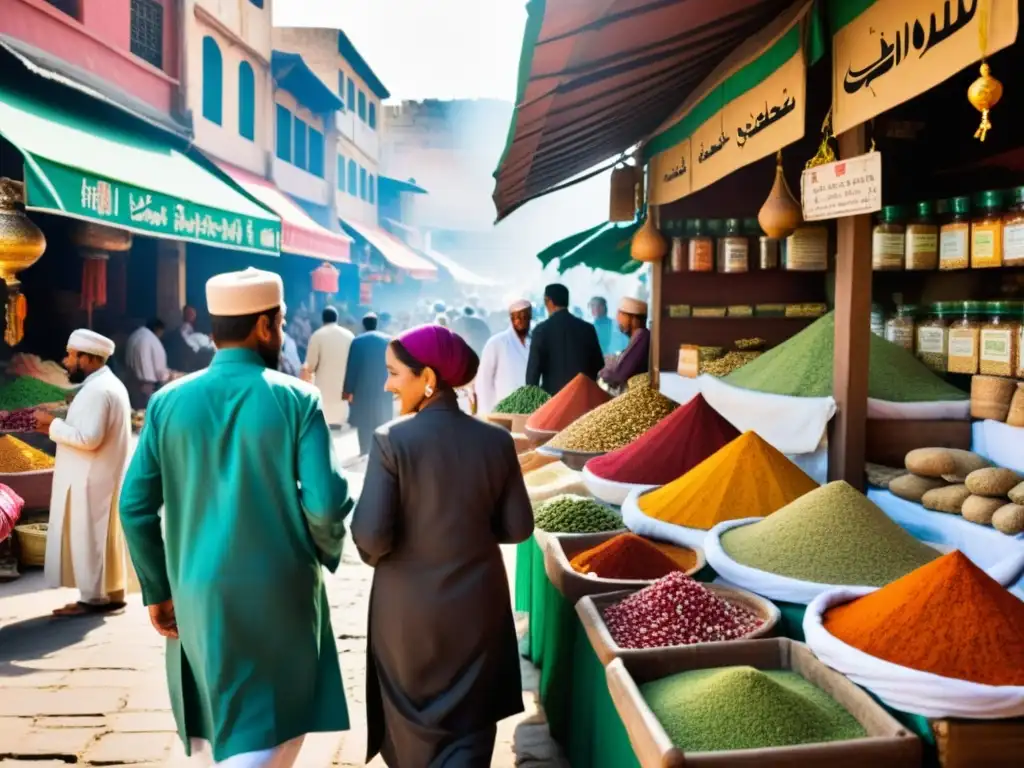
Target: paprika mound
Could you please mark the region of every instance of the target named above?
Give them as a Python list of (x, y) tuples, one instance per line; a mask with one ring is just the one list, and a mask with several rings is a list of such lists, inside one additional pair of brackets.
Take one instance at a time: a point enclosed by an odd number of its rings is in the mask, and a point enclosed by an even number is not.
[(673, 482), (640, 496), (638, 502), (639, 509), (650, 517), (677, 525), (707, 531), (720, 522), (749, 517), (765, 517), (818, 487), (817, 483), (777, 450), (752, 431), (748, 431), (723, 447)]
[(587, 465), (588, 472), (609, 481), (646, 485), (665, 485), (686, 473), (740, 435), (739, 431), (698, 394), (685, 405), (675, 411), (631, 444), (589, 461)]
[(557, 432), (563, 429), (580, 417), (597, 407), (611, 400), (611, 396), (598, 386), (596, 382), (581, 373), (573, 379), (555, 395), (531, 414), (526, 423), (527, 428), (536, 430)]
[[(592, 574), (600, 578), (632, 580), (654, 580), (681, 569), (675, 559), (664, 553), (652, 543), (641, 537), (631, 533), (625, 533), (616, 536), (575, 556), (570, 563), (573, 569), (582, 574)], [(696, 564), (696, 555), (693, 551), (680, 548), (680, 554), (687, 553), (690, 557), (689, 568)]]
[(877, 658), (905, 667), (941, 676), (994, 686), (1024, 686), (1024, 603), (979, 568), (959, 551), (953, 551), (912, 572), (877, 591), (831, 609), (824, 615), (824, 627), (830, 634), (849, 645)]

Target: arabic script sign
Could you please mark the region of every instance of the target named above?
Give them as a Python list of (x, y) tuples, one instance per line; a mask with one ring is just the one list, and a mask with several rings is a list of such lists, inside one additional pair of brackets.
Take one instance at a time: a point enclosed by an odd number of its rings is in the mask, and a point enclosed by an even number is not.
[(1005, 48), (1016, 40), (1018, 25), (1018, 0), (879, 0), (835, 34), (833, 44), (834, 130), (839, 134), (928, 90), (981, 58), (979, 35), (983, 5), (987, 2), (990, 6), (987, 55)]
[(671, 149), (655, 156), (650, 160), (652, 178), (650, 202), (655, 205), (665, 204), (683, 198), (691, 192), (691, 142), (687, 138)]
[(801, 177), (801, 202), (805, 221), (817, 221), (877, 212), (882, 208), (881, 184), (882, 162), (881, 153), (876, 151), (845, 160), (830, 163), (804, 170)]

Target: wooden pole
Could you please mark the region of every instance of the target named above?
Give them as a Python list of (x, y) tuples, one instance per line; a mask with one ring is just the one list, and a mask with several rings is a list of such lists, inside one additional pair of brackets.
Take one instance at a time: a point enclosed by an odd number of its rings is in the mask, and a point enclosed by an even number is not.
[[(660, 359), (662, 316), (662, 294), (663, 260), (651, 263), (650, 284), (650, 298), (649, 313), (651, 320), (651, 337), (649, 351), (649, 371), (651, 387), (658, 392), (660, 388)], [(660, 206), (650, 206), (653, 224), (660, 229)]]
[[(865, 438), (866, 433), (872, 280), (871, 251), (871, 218), (869, 214), (839, 219), (837, 223), (837, 248), (835, 290), (834, 395), (838, 411), (831, 424), (829, 443), (829, 479), (846, 481), (861, 491), (864, 487)], [(840, 158), (847, 159), (863, 154), (866, 150), (865, 126), (861, 125), (838, 136)]]

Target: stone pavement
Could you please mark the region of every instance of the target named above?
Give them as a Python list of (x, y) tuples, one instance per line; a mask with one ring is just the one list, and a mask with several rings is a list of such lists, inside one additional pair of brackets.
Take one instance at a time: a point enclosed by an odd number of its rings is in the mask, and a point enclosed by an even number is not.
[[(136, 595), (122, 615), (54, 620), (49, 611), (76, 598), (75, 591), (45, 589), (40, 571), (35, 571), (10, 584), (0, 584), (0, 767), (53, 768), (70, 764), (93, 766), (175, 766), (183, 759), (170, 711), (163, 669), (163, 641), (150, 626), (145, 609)], [(308, 736), (297, 765), (304, 767), (364, 765), (365, 748), (364, 685), (366, 614), (372, 572), (348, 547), (338, 572), (327, 577), (328, 594), (352, 723), (350, 732)], [(524, 702), (527, 712), (499, 724), (493, 768), (564, 766), (536, 704), (536, 671), (524, 662)], [(360, 466), (352, 466), (354, 484), (358, 484)], [(506, 561), (511, 565), (515, 550), (508, 548)], [(370, 766), (383, 766), (378, 757)]]

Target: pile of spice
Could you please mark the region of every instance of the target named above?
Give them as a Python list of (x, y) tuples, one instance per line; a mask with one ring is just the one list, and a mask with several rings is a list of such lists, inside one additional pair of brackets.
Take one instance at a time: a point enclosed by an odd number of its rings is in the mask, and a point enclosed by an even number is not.
[(739, 639), (762, 627), (763, 619), (741, 606), (724, 600), (701, 584), (676, 570), (605, 610), (603, 618), (616, 644), (623, 648), (642, 649)]
[(576, 495), (564, 494), (552, 498), (537, 506), (535, 512), (535, 528), (551, 533), (592, 533), (619, 530), (624, 527), (621, 518), (606, 506), (592, 499)]
[(650, 387), (635, 387), (584, 415), (552, 438), (548, 445), (553, 448), (586, 453), (603, 453), (615, 450), (631, 443), (676, 409), (676, 403)]
[(817, 483), (777, 450), (751, 430), (729, 443), (671, 483), (639, 496), (638, 508), (649, 517), (688, 528), (707, 530), (724, 521), (749, 517), (766, 517), (818, 487)]
[(638, 386), (650, 386), (650, 375), (647, 373), (640, 373), (642, 374), (637, 374), (629, 378), (626, 383), (627, 389), (631, 389)]
[(587, 468), (592, 474), (610, 481), (646, 485), (664, 485), (681, 476), (740, 435), (739, 431), (720, 414), (709, 405), (699, 393), (685, 405), (676, 410), (632, 443), (588, 462)]
[(737, 562), (764, 571), (800, 580), (831, 585), (883, 586), (938, 558), (939, 552), (914, 538), (895, 523), (879, 508), (845, 481), (835, 481), (809, 492), (759, 522), (734, 528), (721, 536), (721, 544), (726, 553)]
[[(835, 323), (834, 313), (829, 313), (793, 337), (726, 377), (726, 383), (750, 390), (790, 396), (824, 397), (832, 394)], [(940, 378), (916, 358), (913, 353), (874, 334), (869, 334), (869, 397), (894, 402), (963, 401), (968, 395)]]
[(839, 640), (872, 656), (905, 667), (946, 677), (995, 686), (1024, 686), (1024, 603), (981, 570), (958, 550), (945, 555), (875, 592), (829, 610), (824, 617), (824, 628)]
[(577, 555), (570, 562), (572, 568), (582, 574), (592, 574), (600, 578), (630, 580), (653, 580), (681, 570), (687, 571), (697, 563), (697, 557), (694, 551), (678, 547), (673, 548), (679, 553), (673, 558), (652, 542), (631, 533), (623, 533)]
[(526, 427), (535, 430), (554, 432), (560, 431), (587, 413), (610, 400), (611, 396), (597, 385), (597, 383), (583, 374), (578, 374), (552, 398), (534, 412), (526, 422)]
[(11, 474), (51, 469), (54, 467), (54, 458), (48, 454), (20, 440), (9, 435), (5, 435), (0, 438), (0, 473)]
[(30, 376), (19, 376), (0, 387), (0, 410), (13, 411), (25, 408), (29, 408), (48, 403), (63, 403), (67, 394), (66, 390)]
[(685, 752), (714, 752), (811, 744), (866, 737), (866, 731), (846, 709), (816, 686), (793, 671), (763, 670), (742, 666), (696, 670), (679, 673), (640, 686), (641, 694), (674, 745)]
[(494, 413), (507, 414), (532, 414), (550, 400), (550, 395), (540, 387), (529, 385), (525, 385), (517, 389), (500, 401), (494, 408)]

